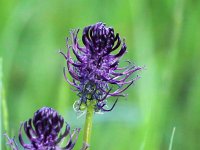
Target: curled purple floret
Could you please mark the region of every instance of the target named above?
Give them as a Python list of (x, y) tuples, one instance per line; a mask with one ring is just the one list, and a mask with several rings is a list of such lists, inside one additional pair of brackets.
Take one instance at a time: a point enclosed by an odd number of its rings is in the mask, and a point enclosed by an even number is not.
[[(83, 46), (80, 46), (78, 40), (78, 35), (79, 29), (70, 31), (72, 37), (67, 39), (67, 53), (60, 52), (66, 60), (67, 65), (67, 69), (72, 78), (72, 81), (69, 80), (66, 73), (66, 69), (64, 69), (64, 74), (66, 81), (78, 91), (78, 95), (80, 98), (80, 107), (82, 103), (83, 104), (87, 105), (87, 101), (95, 100), (96, 102), (95, 111), (108, 111), (114, 109), (105, 109), (104, 107), (107, 103), (107, 98), (113, 96), (117, 97), (125, 95), (122, 93), (140, 77), (131, 77), (131, 75), (142, 68), (131, 64), (133, 63), (128, 62), (128, 66), (121, 68), (119, 65), (120, 60), (127, 51), (125, 40), (121, 40), (119, 33), (115, 34), (113, 27), (106, 27), (106, 25), (100, 22), (93, 25), (84, 28), (82, 36), (82, 40)], [(75, 58), (74, 60), (72, 57), (71, 50)], [(112, 53), (115, 51), (119, 51), (114, 54)], [(69, 42), (70, 38), (71, 40), (71, 45)], [(115, 106), (116, 102), (112, 105)]]
[[(72, 150), (74, 147), (77, 140), (80, 129), (76, 128), (71, 134), (70, 132), (70, 128), (69, 124), (65, 123), (63, 117), (58, 114), (54, 109), (48, 107), (44, 107), (35, 112), (34, 117), (23, 123), (21, 125), (19, 132), (19, 142), (24, 149), (29, 150)], [(20, 150), (14, 141), (14, 140), (7, 137), (10, 144), (9, 144), (13, 150)], [(26, 135), (29, 142), (30, 143), (25, 143), (25, 141), (23, 137), (22, 136), (22, 129), (23, 129)], [(65, 146), (60, 146), (61, 141), (63, 141), (64, 139), (66, 143)], [(62, 130), (63, 126), (65, 126), (65, 129), (63, 133), (61, 133), (61, 128)], [(69, 139), (66, 142), (65, 138)]]

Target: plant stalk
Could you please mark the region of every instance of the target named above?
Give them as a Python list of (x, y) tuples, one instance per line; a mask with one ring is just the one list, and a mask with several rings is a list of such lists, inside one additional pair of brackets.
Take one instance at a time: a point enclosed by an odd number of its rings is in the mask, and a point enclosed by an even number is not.
[(92, 127), (92, 123), (94, 112), (94, 106), (92, 102), (90, 102), (90, 103), (87, 107), (87, 112), (85, 122), (84, 130), (83, 141), (83, 145), (81, 150), (85, 150), (89, 148), (90, 144), (91, 135)]

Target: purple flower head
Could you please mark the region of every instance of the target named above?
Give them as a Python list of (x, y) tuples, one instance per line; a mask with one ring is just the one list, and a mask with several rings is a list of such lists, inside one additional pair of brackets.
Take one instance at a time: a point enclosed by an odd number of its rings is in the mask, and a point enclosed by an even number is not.
[[(80, 130), (81, 129), (77, 128), (75, 129), (71, 135), (70, 132), (70, 127), (67, 123), (66, 125), (64, 133), (61, 133), (61, 130), (64, 124), (64, 120), (63, 117), (58, 114), (54, 109), (48, 107), (44, 107), (35, 112), (33, 119), (30, 119), (22, 124), (19, 131), (19, 141), (23, 148), (29, 150), (69, 150), (73, 149), (74, 146), (78, 137), (78, 134)], [(14, 139), (9, 139), (8, 137), (9, 144), (13, 150), (18, 150), (18, 147), (15, 142)], [(22, 128), (23, 126), (26, 135), (30, 143), (28, 144), (25, 143), (22, 137)], [(67, 137), (68, 135), (70, 136), (68, 141), (64, 147), (59, 146), (59, 143)]]
[[(127, 61), (129, 65), (125, 67), (119, 67), (119, 62), (122, 56), (127, 52), (127, 48), (124, 40), (122, 41), (118, 33), (116, 35), (112, 27), (107, 27), (102, 23), (100, 22), (93, 25), (84, 28), (82, 37), (82, 41), (84, 46), (81, 47), (78, 42), (78, 34), (79, 30), (75, 30), (71, 31), (71, 39), (72, 43), (70, 45), (67, 37), (67, 53), (59, 52), (65, 57), (67, 64), (67, 68), (72, 78), (71, 82), (67, 77), (64, 68), (64, 75), (67, 82), (74, 87), (78, 92), (80, 99), (77, 105), (78, 105), (77, 109), (80, 110), (83, 104), (87, 105), (88, 101), (95, 101), (95, 111), (108, 111), (112, 110), (115, 105), (117, 101), (117, 99), (110, 109), (105, 109), (107, 102), (107, 98), (113, 96), (117, 97), (126, 95), (122, 93), (139, 78), (138, 77), (129, 79), (134, 72), (141, 70), (141, 67), (137, 67), (133, 65)], [(76, 58), (77, 59), (72, 59), (70, 51), (71, 49)], [(119, 48), (118, 52), (114, 54), (111, 53), (117, 50)]]

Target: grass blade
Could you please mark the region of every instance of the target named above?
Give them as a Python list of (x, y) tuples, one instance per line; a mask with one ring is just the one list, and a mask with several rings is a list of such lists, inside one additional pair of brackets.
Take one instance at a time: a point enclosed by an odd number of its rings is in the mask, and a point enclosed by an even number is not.
[(172, 150), (173, 141), (176, 128), (177, 127), (174, 127), (172, 133), (170, 140), (169, 149), (167, 150)]

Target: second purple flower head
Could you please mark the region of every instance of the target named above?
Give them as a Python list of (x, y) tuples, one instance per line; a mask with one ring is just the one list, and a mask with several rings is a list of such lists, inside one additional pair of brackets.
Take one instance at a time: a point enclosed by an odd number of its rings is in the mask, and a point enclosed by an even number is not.
[[(23, 123), (21, 125), (19, 132), (19, 142), (21, 146), (22, 147), (26, 150), (72, 150), (74, 147), (76, 143), (80, 129), (81, 128), (76, 128), (71, 134), (69, 124), (65, 123), (67, 124), (65, 125), (64, 118), (60, 115), (59, 115), (57, 111), (51, 108), (47, 107), (43, 107), (35, 112), (33, 118), (31, 118)], [(8, 144), (11, 148), (13, 150), (19, 150), (20, 148), (15, 141), (15, 140), (10, 138), (6, 135), (8, 139)], [(24, 139), (22, 135), (22, 128), (23, 128), (29, 142), (30, 143), (25, 143)], [(65, 146), (60, 146), (60, 145), (63, 141), (63, 140), (67, 139), (68, 136), (69, 138)], [(61, 133), (61, 129), (65, 126), (65, 129), (63, 133)]]

